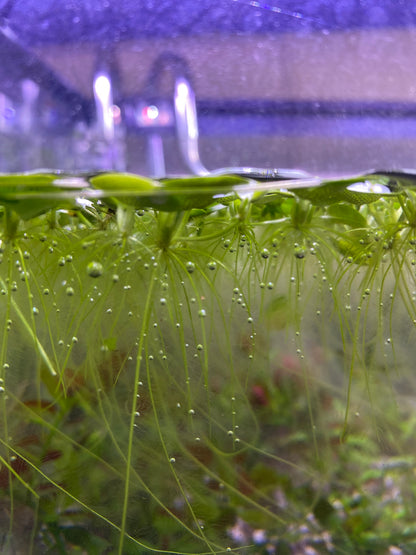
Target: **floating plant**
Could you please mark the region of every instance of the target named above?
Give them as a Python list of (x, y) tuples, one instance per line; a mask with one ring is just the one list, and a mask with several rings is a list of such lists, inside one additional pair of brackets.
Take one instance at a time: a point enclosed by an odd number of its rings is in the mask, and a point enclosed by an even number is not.
[(0, 176), (2, 232), (0, 262), (0, 315), (2, 325), (0, 353), (0, 541), (4, 550), (18, 550), (22, 541), (29, 553), (66, 553), (78, 550), (90, 553), (289, 553), (310, 547), (321, 553), (380, 552), (395, 546), (412, 551), (415, 546), (414, 411), (408, 393), (412, 391), (416, 316), (416, 198), (413, 175), (383, 172), (335, 180), (295, 179), (265, 183), (235, 175), (154, 180), (134, 175), (104, 173), (76, 175), (53, 172)]

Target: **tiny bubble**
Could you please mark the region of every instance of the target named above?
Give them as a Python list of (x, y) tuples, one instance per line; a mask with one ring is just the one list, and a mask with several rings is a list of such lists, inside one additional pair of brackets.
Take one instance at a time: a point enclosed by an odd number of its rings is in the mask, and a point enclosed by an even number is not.
[(103, 273), (103, 267), (101, 263), (95, 261), (91, 261), (87, 266), (87, 272), (89, 276), (95, 278), (100, 277)]

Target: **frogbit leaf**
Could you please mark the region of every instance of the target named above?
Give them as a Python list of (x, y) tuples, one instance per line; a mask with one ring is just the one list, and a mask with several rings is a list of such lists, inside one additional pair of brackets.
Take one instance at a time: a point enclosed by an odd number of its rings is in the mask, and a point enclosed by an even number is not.
[(338, 223), (346, 225), (353, 228), (364, 228), (367, 226), (367, 222), (366, 218), (349, 204), (345, 203), (340, 203), (338, 204), (334, 204), (329, 206), (327, 212), (329, 217), (334, 223)]
[(344, 178), (323, 180), (320, 186), (309, 188), (301, 188), (296, 190), (296, 193), (299, 197), (309, 199), (313, 204), (320, 205), (329, 205), (335, 203), (346, 202), (357, 205), (368, 204), (386, 196), (390, 196), (400, 194), (400, 191), (396, 185), (391, 185), (389, 178), (380, 173)]

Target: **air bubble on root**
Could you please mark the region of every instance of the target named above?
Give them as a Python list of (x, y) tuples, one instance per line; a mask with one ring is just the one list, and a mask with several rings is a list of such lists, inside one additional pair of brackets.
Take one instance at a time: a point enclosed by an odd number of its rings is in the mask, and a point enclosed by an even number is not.
[(214, 270), (217, 268), (217, 265), (215, 261), (209, 261), (207, 265), (208, 269), (213, 271)]
[(69, 296), (73, 296), (74, 294), (74, 289), (71, 287), (67, 287), (66, 290), (66, 295)]
[(303, 259), (306, 255), (306, 250), (304, 247), (298, 246), (294, 248), (294, 256), (299, 259)]
[(202, 318), (206, 316), (206, 310), (204, 309), (200, 309), (198, 312), (198, 316)]
[(100, 277), (103, 273), (103, 267), (101, 263), (95, 261), (91, 261), (87, 266), (87, 272), (89, 276), (95, 278)]
[(192, 261), (188, 261), (185, 266), (188, 273), (193, 273), (195, 270), (195, 265)]

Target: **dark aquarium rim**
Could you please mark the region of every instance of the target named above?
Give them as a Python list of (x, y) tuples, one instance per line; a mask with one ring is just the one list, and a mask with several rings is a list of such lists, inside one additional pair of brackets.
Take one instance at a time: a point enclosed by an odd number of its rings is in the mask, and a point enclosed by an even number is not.
[(416, 24), (416, 5), (412, 2), (389, 0), (374, 1), (346, 0), (335, 2), (331, 0), (219, 0), (183, 0), (179, 2), (175, 0), (97, 0), (3, 0), (0, 4), (0, 18), (26, 45), (88, 42), (113, 43), (128, 39), (175, 37), (186, 35), (196, 36), (209, 33), (238, 34), (249, 35), (288, 32), (334, 31), (365, 28), (410, 27)]

